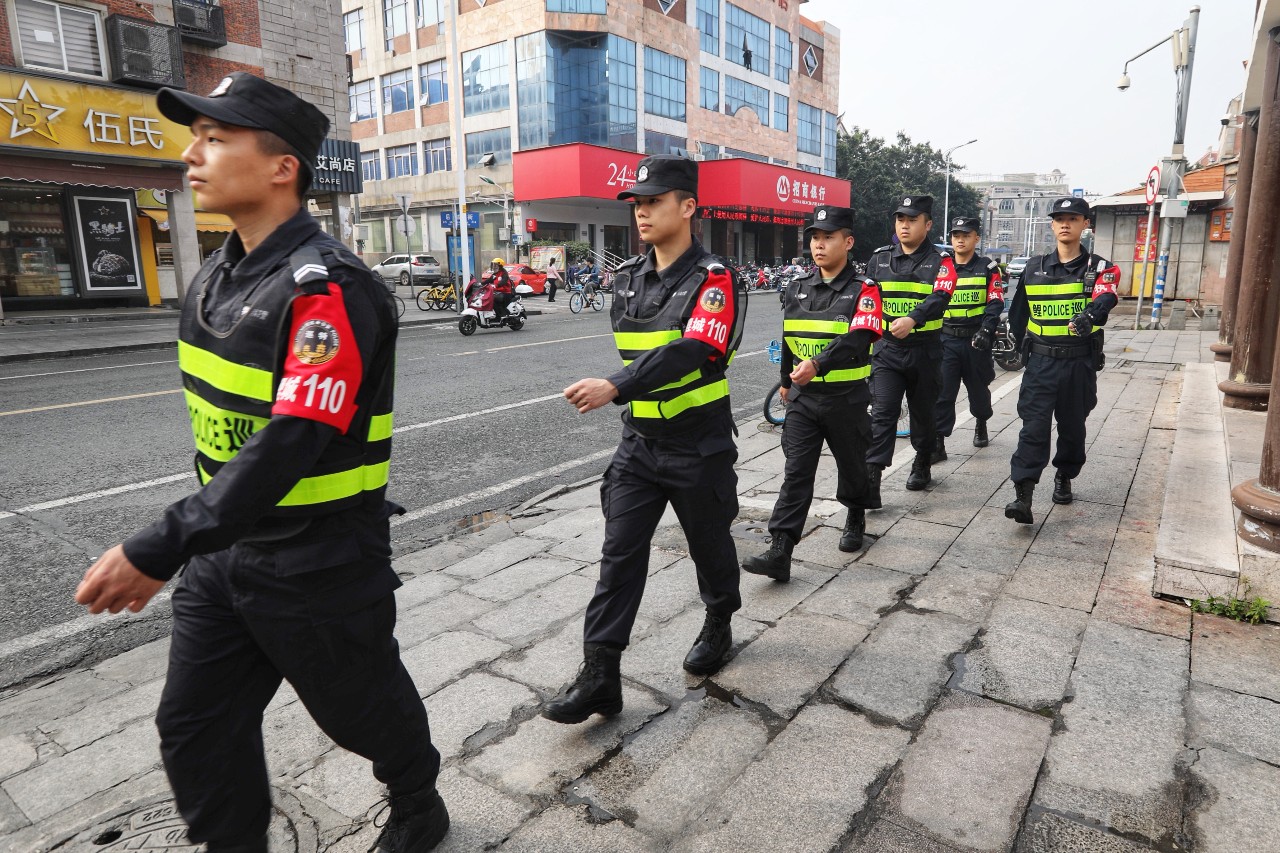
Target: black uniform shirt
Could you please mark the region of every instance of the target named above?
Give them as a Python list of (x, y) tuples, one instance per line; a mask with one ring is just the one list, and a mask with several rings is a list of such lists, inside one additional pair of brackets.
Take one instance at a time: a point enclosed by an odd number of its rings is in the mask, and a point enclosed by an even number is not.
[[(1028, 261), (1028, 268), (1042, 260), (1043, 266), (1036, 267), (1053, 277), (1063, 277), (1069, 280), (1083, 281), (1091, 257), (1097, 257), (1083, 251), (1076, 257), (1064, 263), (1060, 261), (1057, 249)], [(1026, 333), (1030, 315), (1030, 308), (1025, 292), (1027, 277), (1025, 270), (1010, 306), (1008, 319), (1010, 332), (1019, 348)], [(1119, 301), (1113, 292), (1103, 292), (1093, 297), (1090, 305), (1085, 311), (1093, 326), (1098, 327), (1105, 325), (1111, 311)], [(1107, 269), (1113, 269), (1114, 265), (1107, 261)]]
[[(990, 334), (994, 334), (1003, 311), (1004, 301), (1002, 296), (998, 298), (993, 297), (988, 300), (983, 313), (979, 318), (959, 320), (947, 319), (943, 321), (949, 325), (971, 326), (980, 323), (983, 330)], [(992, 260), (975, 253), (968, 263), (962, 264), (953, 256), (958, 278), (986, 277), (989, 290), (993, 276), (999, 279), (999, 269), (991, 267)]]
[[(831, 341), (826, 348), (813, 359), (817, 363), (819, 376), (824, 375), (833, 369), (843, 369), (851, 365), (853, 359), (860, 354), (865, 354), (880, 336), (863, 329), (853, 329)], [(852, 264), (846, 262), (845, 266), (830, 283), (822, 279), (820, 269), (797, 282), (797, 286), (809, 286), (806, 310), (824, 311), (849, 287), (861, 288), (860, 283), (855, 278), (856, 272)], [(792, 385), (790, 375), (796, 364), (795, 355), (787, 345), (782, 348), (781, 384), (789, 389)]]
[[(168, 506), (159, 520), (124, 542), (125, 554), (138, 569), (156, 579), (169, 579), (193, 556), (224, 550), (254, 532), (266, 514), (309, 472), (336, 431), (334, 426), (299, 417), (274, 416), (245, 443), (238, 453), (201, 490)], [(247, 256), (238, 234), (233, 232), (218, 255), (208, 261), (187, 293), (193, 299), (203, 278), (213, 276), (204, 301), (204, 320), (216, 330), (225, 331), (249, 303), (254, 292), (289, 260), (289, 256), (303, 244), (331, 242), (305, 208), (283, 223)], [(370, 365), (379, 335), (371, 313), (353, 308), (347, 313), (365, 364)], [(313, 520), (280, 520), (268, 534), (282, 539), (301, 534)], [(348, 277), (358, 272), (344, 266), (328, 270), (331, 282), (350, 283)]]

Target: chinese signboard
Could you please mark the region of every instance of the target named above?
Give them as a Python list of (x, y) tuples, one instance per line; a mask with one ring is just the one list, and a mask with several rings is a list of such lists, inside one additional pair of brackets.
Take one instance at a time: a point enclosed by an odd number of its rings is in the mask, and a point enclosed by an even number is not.
[(848, 181), (805, 171), (743, 159), (731, 159), (701, 163), (699, 202), (707, 207), (752, 208), (797, 214), (808, 214), (819, 205), (849, 206), (852, 186)]
[(88, 292), (125, 291), (139, 291), (143, 285), (136, 249), (135, 218), (131, 199), (115, 197), (88, 197), (78, 196), (73, 199), (77, 235), (80, 245), (83, 276)]
[(753, 223), (803, 227), (806, 223), (805, 217), (799, 214), (781, 213), (775, 211), (738, 208), (702, 208), (699, 213), (702, 218), (711, 220), (734, 221)]
[(354, 142), (326, 138), (322, 143), (317, 160), (317, 169), (311, 192), (361, 193), (363, 189), (362, 173), (359, 167), (360, 147)]
[(102, 87), (11, 72), (0, 72), (0, 145), (49, 151), (77, 152), (174, 161), (178, 161), (191, 138), (189, 129), (162, 117), (157, 109), (155, 94)]
[(1149, 236), (1147, 232), (1147, 218), (1143, 216), (1138, 218), (1133, 260), (1137, 262), (1143, 262), (1143, 245), (1147, 245), (1147, 254), (1145, 260), (1150, 263), (1154, 263), (1157, 259), (1158, 237), (1158, 231), (1154, 230)]

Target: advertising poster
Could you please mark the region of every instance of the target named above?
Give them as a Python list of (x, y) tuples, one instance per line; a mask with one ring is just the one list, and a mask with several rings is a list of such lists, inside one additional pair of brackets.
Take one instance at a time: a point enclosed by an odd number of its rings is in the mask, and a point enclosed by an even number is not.
[(73, 199), (76, 222), (76, 235), (80, 247), (86, 291), (90, 293), (112, 292), (141, 290), (143, 285), (138, 258), (133, 207), (130, 199), (122, 198), (78, 197)]
[(555, 258), (557, 268), (563, 272), (566, 268), (566, 247), (562, 245), (548, 245), (546, 246), (531, 246), (530, 251), (530, 266), (541, 272), (545, 272), (551, 259)]

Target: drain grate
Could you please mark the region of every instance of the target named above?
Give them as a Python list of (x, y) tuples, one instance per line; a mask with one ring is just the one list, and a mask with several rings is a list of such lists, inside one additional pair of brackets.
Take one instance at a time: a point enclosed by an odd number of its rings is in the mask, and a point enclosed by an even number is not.
[[(111, 815), (87, 829), (83, 829), (53, 848), (81, 853), (193, 853), (204, 848), (187, 837), (187, 828), (172, 799), (164, 799)], [(298, 833), (294, 822), (277, 808), (274, 812), (270, 832), (271, 850), (281, 853), (298, 853)]]

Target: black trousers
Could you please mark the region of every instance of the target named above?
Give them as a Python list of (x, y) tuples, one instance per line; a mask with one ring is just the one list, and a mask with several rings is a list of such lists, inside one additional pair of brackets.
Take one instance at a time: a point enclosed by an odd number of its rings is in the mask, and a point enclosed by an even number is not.
[(866, 458), (871, 435), (870, 418), (867, 410), (868, 392), (864, 386), (843, 393), (831, 395), (802, 391), (789, 400), (782, 440), (785, 457), (784, 480), (769, 522), (770, 534), (786, 534), (794, 543), (800, 539), (813, 497), (814, 483), (824, 440), (830, 448), (837, 465), (838, 478), (836, 498), (845, 507), (864, 508), (868, 484)]
[(441, 758), (431, 742), (426, 708), (401, 660), (393, 634), (396, 612), (393, 590), (399, 583), (388, 564), (372, 568), (351, 559), (350, 540), (335, 540), (271, 553), (244, 544), (190, 562), (172, 596), (173, 620), (168, 673), (157, 716), (163, 762), (192, 841), (229, 845), (261, 838), (269, 826), (271, 804), (262, 733), (263, 711), (286, 678), (321, 729), (339, 745), (373, 761), (373, 774), (398, 795), (434, 786)]
[(1014, 482), (1029, 480), (1038, 483), (1041, 473), (1050, 460), (1050, 442), (1052, 421), (1056, 419), (1058, 430), (1057, 447), (1052, 463), (1065, 477), (1076, 478), (1086, 461), (1086, 419), (1097, 403), (1097, 380), (1091, 356), (1059, 359), (1030, 352), (1027, 358), (1018, 401), (1018, 413), (1023, 422), (1017, 447), (1011, 460), (1011, 477)]
[(555, 300), (555, 296), (558, 288), (558, 279), (548, 278), (546, 283), (549, 289), (549, 297), (548, 301), (551, 302)]
[(935, 415), (937, 434), (950, 437), (955, 425), (955, 405), (962, 381), (967, 391), (970, 414), (977, 420), (989, 420), (993, 414), (989, 387), (995, 376), (994, 362), (990, 351), (980, 351), (972, 347), (970, 338), (950, 336), (943, 334), (943, 352), (941, 385)]
[(726, 616), (740, 609), (739, 566), (730, 527), (738, 512), (737, 479), (733, 466), (738, 454), (727, 426), (721, 435), (656, 442), (625, 433), (601, 485), (602, 508), (606, 522), (599, 581), (586, 611), (584, 641), (627, 647), (647, 580), (652, 537), (668, 503), (674, 508), (686, 537), (696, 570), (700, 596), (707, 609)]
[(874, 346), (870, 381), (872, 400), (871, 446), (867, 455), (866, 463), (884, 466), (891, 464), (896, 439), (897, 423), (905, 393), (910, 417), (911, 443), (917, 454), (930, 453), (936, 441), (935, 409), (941, 383), (942, 343), (935, 337), (922, 344), (904, 346), (883, 340)]

